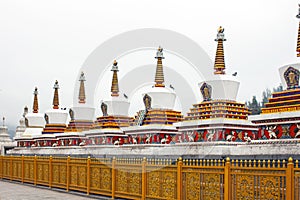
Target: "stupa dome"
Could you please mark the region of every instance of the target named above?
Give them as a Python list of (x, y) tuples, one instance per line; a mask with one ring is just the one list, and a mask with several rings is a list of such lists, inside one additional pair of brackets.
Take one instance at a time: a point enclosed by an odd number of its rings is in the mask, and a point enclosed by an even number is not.
[(164, 87), (153, 87), (145, 94), (148, 94), (151, 98), (151, 108), (156, 109), (169, 109), (173, 110), (175, 105), (176, 95), (176, 94), (174, 91), (174, 90)]
[(223, 74), (224, 75), (215, 75), (212, 79), (205, 81), (199, 83), (200, 91), (204, 84), (206, 84), (211, 87), (211, 99), (216, 100), (231, 100), (235, 101), (236, 100), (240, 82), (238, 81), (236, 77), (231, 75), (227, 75)]

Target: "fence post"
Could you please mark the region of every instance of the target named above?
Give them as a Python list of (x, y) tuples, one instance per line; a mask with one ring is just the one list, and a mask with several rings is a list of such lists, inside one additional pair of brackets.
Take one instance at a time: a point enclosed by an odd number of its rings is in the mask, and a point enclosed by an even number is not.
[(66, 180), (66, 190), (68, 193), (69, 189), (69, 186), (70, 182), (69, 184), (70, 180), (70, 166), (69, 168), (70, 162), (70, 156), (67, 157), (66, 168), (67, 172), (65, 173), (67, 174), (66, 177), (67, 175)]
[(37, 157), (35, 154), (34, 159), (34, 185), (38, 184), (37, 183)]
[(230, 200), (231, 198), (231, 190), (230, 192), (231, 187), (231, 183), (230, 178), (231, 180), (230, 170), (231, 162), (230, 164), (230, 159), (228, 156), (226, 159), (224, 171), (224, 200)]
[(177, 199), (180, 200), (182, 199), (182, 166), (183, 164), (182, 159), (183, 158), (179, 157), (177, 163)]
[(112, 164), (112, 193), (111, 195), (113, 200), (115, 195), (116, 181), (116, 168), (115, 170), (116, 166), (115, 167), (116, 163), (116, 159), (117, 158), (113, 157)]
[(293, 176), (294, 177), (293, 173), (294, 173), (293, 171), (294, 165), (292, 157), (291, 156), (288, 160), (288, 162), (286, 172), (286, 199), (292, 200), (294, 199), (293, 192), (294, 191), (293, 184), (294, 180)]
[(10, 181), (12, 181), (13, 171), (13, 158), (11, 154), (10, 159)]
[(22, 168), (21, 171), (22, 169), (21, 174), (21, 182), (24, 183), (24, 170), (25, 172), (24, 167), (24, 155), (22, 155), (22, 157), (21, 164), (22, 162), (21, 166), (22, 164)]
[(49, 188), (53, 187), (52, 186), (52, 173), (53, 175), (52, 168), (52, 156), (50, 156), (49, 159)]
[(142, 163), (142, 200), (145, 200), (146, 198), (146, 190), (147, 186), (146, 175), (146, 169), (147, 159), (148, 158), (144, 157)]
[(89, 195), (90, 191), (90, 164), (91, 160), (89, 155), (88, 157), (87, 162), (87, 195)]

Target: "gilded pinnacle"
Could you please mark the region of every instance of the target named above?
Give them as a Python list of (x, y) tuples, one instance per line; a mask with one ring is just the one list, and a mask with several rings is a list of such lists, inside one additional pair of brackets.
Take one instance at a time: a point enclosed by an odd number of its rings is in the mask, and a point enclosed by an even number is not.
[(84, 81), (86, 81), (85, 79), (84, 72), (81, 72), (81, 75), (79, 79), (80, 83), (79, 94), (78, 99), (79, 97), (79, 103), (83, 103), (83, 105), (86, 101), (84, 100), (86, 99), (85, 92), (85, 88)]
[(224, 56), (223, 41), (227, 41), (226, 40), (224, 37), (224, 29), (221, 25), (218, 29), (217, 38), (214, 40), (218, 42), (216, 53), (214, 68), (215, 71), (214, 74), (225, 74), (225, 65)]
[(58, 91), (59, 87), (58, 82), (56, 79), (55, 84), (53, 88), (54, 90), (53, 105), (53, 109), (58, 109), (59, 107), (59, 98)]
[(157, 64), (155, 78), (155, 87), (165, 87), (164, 82), (164, 75), (163, 70), (162, 59), (164, 59), (163, 54), (163, 47), (162, 49), (159, 45), (159, 47), (156, 54)]
[(113, 65), (111, 71), (113, 71), (112, 83), (111, 90), (111, 96), (117, 97), (118, 95), (119, 97), (119, 90), (118, 79), (117, 72), (119, 71), (118, 68), (117, 64), (118, 64), (116, 60), (114, 60)]
[(36, 86), (33, 94), (34, 94), (33, 110), (33, 113), (38, 113), (38, 100), (37, 96), (38, 94), (38, 90)]

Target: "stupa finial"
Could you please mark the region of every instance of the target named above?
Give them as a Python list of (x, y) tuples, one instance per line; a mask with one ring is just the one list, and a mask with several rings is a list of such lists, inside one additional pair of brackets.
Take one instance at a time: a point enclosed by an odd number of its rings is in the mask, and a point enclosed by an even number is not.
[(59, 99), (58, 90), (59, 88), (58, 81), (56, 80), (53, 88), (54, 90), (53, 106), (53, 109), (59, 109)]
[(118, 64), (116, 60), (115, 59), (111, 70), (112, 72), (113, 70), (113, 75), (111, 89), (111, 96), (117, 97), (118, 95), (119, 97), (119, 90), (118, 79), (117, 72), (119, 71), (118, 68), (117, 64)]
[(3, 128), (5, 125), (5, 117), (2, 118), (3, 122)]
[(81, 72), (80, 78), (79, 79), (80, 83), (79, 94), (78, 99), (79, 97), (79, 103), (85, 104), (83, 103), (87, 102), (85, 101), (86, 97), (85, 94), (85, 90), (84, 81), (86, 81), (85, 77), (84, 72)]
[[(298, 33), (297, 44), (297, 48), (296, 49), (297, 53), (297, 57), (300, 57), (300, 20), (299, 22)], [(299, 8), (298, 9), (298, 15), (297, 13), (296, 18), (300, 19), (300, 4), (298, 4)]]
[(159, 45), (159, 47), (156, 54), (157, 64), (155, 78), (155, 87), (165, 87), (164, 82), (164, 75), (163, 70), (162, 59), (164, 59), (163, 54), (163, 47), (162, 49)]
[(218, 42), (216, 53), (214, 68), (214, 74), (225, 74), (225, 67), (224, 54), (223, 45), (223, 41), (227, 41), (226, 40), (224, 37), (224, 29), (221, 25), (218, 29), (217, 38), (214, 40)]
[(37, 98), (38, 93), (38, 89), (36, 86), (33, 94), (34, 94), (33, 110), (33, 113), (38, 113), (38, 96)]

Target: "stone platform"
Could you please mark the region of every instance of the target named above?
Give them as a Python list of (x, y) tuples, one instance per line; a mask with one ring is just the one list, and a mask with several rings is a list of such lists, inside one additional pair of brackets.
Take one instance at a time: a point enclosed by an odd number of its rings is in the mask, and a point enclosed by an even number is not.
[(23, 147), (19, 148), (17, 147), (8, 151), (8, 154), (17, 155), (45, 155), (60, 156), (85, 157), (89, 156), (94, 157), (104, 157), (108, 158), (112, 157), (127, 158), (133, 158), (137, 157), (178, 159), (177, 157), (199, 159), (223, 159), (227, 157), (234, 159), (287, 159), (292, 156), (295, 159), (300, 159), (300, 139), (285, 139), (283, 140), (265, 140), (246, 142), (207, 142), (171, 144), (154, 144), (132, 145), (125, 145), (119, 146), (107, 145), (75, 147), (35, 147), (25, 148)]

